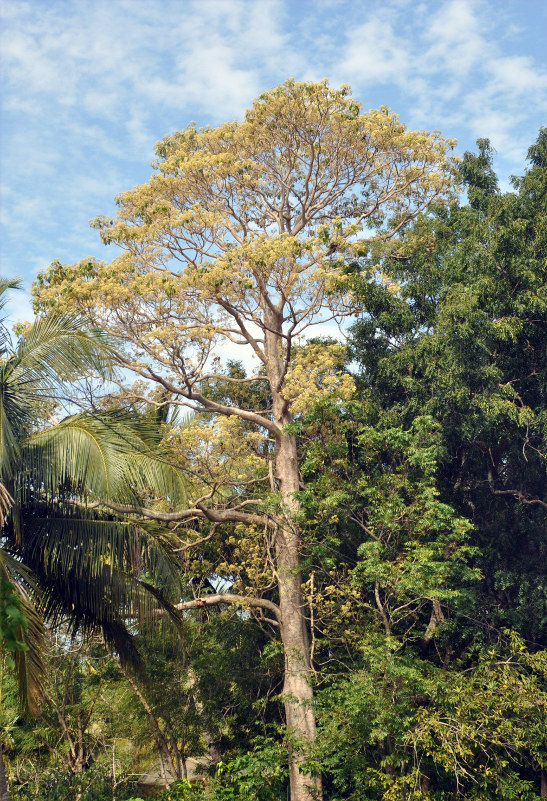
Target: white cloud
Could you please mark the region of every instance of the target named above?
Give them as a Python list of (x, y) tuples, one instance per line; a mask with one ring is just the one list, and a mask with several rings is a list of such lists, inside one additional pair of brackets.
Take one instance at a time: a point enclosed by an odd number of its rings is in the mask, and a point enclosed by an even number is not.
[(512, 56), (508, 57), (500, 56), (488, 63), (486, 68), (493, 78), (490, 88), (504, 94), (514, 94), (518, 100), (523, 94), (530, 95), (537, 92), (545, 94), (547, 87), (547, 72), (538, 70), (532, 59), (528, 56)]
[(485, 52), (485, 39), (481, 18), (476, 9), (477, 4), (466, 0), (451, 0), (453, 1), (439, 7), (438, 11), (433, 15), (424, 31), (424, 40), (431, 42), (429, 49), (425, 52), (423, 62), (425, 69), (431, 72), (446, 70), (455, 78), (461, 80), (484, 61), (487, 56)]
[(8, 327), (12, 326), (16, 323), (21, 322), (32, 321), (35, 316), (32, 307), (30, 297), (26, 292), (20, 291), (15, 291), (10, 294), (5, 307), (6, 320)]
[[(367, 20), (347, 29), (339, 57), (332, 66), (334, 74), (350, 81), (355, 89), (379, 84), (395, 88), (408, 109), (407, 121), (414, 125), (441, 128), (446, 135), (490, 136), (510, 159), (523, 153), (523, 136), (530, 135), (520, 127), (523, 118), (529, 117), (531, 108), (546, 110), (547, 69), (528, 55), (507, 55), (509, 33), (503, 9), (496, 15), (497, 4), (467, 0), (451, 0), (444, 3), (424, 3), (413, 5), (406, 2), (370, 5)], [(519, 31), (512, 26), (513, 36)]]
[(415, 127), (441, 128), (446, 135), (468, 139), (487, 135), (507, 158), (507, 171), (516, 173), (539, 120), (546, 118), (547, 69), (519, 45), (524, 23), (511, 4), (501, 4), (496, 0), (428, 0), (418, 3), (407, 0), (263, 0), (75, 0), (71, 2), (4, 0), (1, 11), (3, 22), (3, 217), (10, 260), (6, 269), (34, 270), (38, 253), (42, 267), (57, 255), (68, 261), (100, 250), (97, 234), (87, 228), (87, 220), (95, 214), (112, 210), (112, 195), (147, 178), (155, 140), (171, 130), (184, 127), (190, 119), (213, 124), (241, 116), (254, 96), (292, 76), (299, 80), (329, 77), (334, 85), (351, 82), (356, 97), (371, 106), (373, 96), (401, 113), (402, 120)]
[(343, 58), (336, 66), (336, 74), (347, 75), (346, 81), (359, 82), (359, 84), (386, 83), (390, 82), (399, 86), (406, 82), (411, 62), (411, 55), (400, 36), (396, 35), (389, 20), (382, 16), (374, 18), (352, 30), (350, 34)]

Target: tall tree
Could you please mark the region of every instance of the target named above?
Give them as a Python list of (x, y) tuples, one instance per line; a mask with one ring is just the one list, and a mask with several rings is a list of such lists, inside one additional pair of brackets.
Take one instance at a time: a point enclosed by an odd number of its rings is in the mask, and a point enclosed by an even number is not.
[[(239, 490), (228, 498), (214, 485), (187, 509), (177, 509), (160, 519), (181, 522), (200, 518), (214, 524), (233, 523), (264, 532), (271, 551), (275, 598), (218, 593), (186, 602), (182, 608), (233, 602), (264, 610), (279, 626), (285, 657), (284, 702), (287, 726), (291, 736), (290, 775), (292, 801), (305, 801), (320, 792), (320, 779), (303, 772), (301, 746), (311, 743), (315, 732), (307, 624), (303, 597), (298, 493), (300, 486), (298, 446), (290, 427), (295, 416), (319, 394), (351, 395), (352, 382), (336, 370), (338, 346), (316, 348), (294, 356), (294, 347), (311, 326), (338, 319), (356, 310), (350, 298), (352, 275), (343, 268), (358, 254), (368, 249), (371, 239), (388, 245), (403, 227), (433, 200), (449, 193), (451, 161), (447, 153), (452, 144), (437, 135), (407, 130), (386, 107), (363, 114), (346, 87), (334, 91), (326, 83), (287, 83), (262, 95), (246, 113), (243, 121), (197, 130), (193, 125), (162, 140), (157, 147), (158, 171), (148, 183), (119, 196), (118, 220), (98, 219), (104, 242), (119, 244), (124, 252), (111, 265), (86, 261), (70, 268), (55, 263), (36, 288), (41, 303), (57, 303), (81, 310), (124, 341), (127, 349), (118, 353), (118, 363), (166, 389), (177, 401), (216, 416), (235, 418), (251, 426), (268, 442), (272, 497), (267, 505)], [(238, 386), (250, 380), (264, 382), (271, 400), (270, 408), (260, 409), (214, 400), (206, 387), (217, 379)], [(258, 371), (251, 379), (220, 376), (215, 361), (220, 346), (245, 346), (257, 359)], [(126, 511), (152, 514), (127, 505)]]
[(384, 269), (402, 285), (398, 296), (363, 285), (369, 316), (356, 327), (354, 357), (362, 363), (361, 380), (362, 391), (406, 425), (426, 410), (441, 426), (444, 454), (439, 467), (439, 486), (445, 499), (476, 525), (474, 540), (481, 550), (480, 564), (486, 576), (481, 604), (485, 621), (515, 628), (531, 642), (544, 643), (547, 630), (543, 565), (546, 556), (544, 530), (547, 503), (546, 384), (546, 352), (547, 306), (546, 293), (547, 131), (543, 128), (528, 154), (529, 166), (524, 176), (514, 180), (514, 191), (500, 193), (492, 166), (492, 150), (487, 140), (479, 140), (478, 154), (465, 153), (460, 169), (470, 203), (420, 219), (406, 237), (407, 258), (384, 262)]
[[(384, 260), (383, 269), (400, 288), (395, 294), (363, 280), (362, 291), (367, 312), (354, 331), (353, 358), (362, 365), (357, 379), (365, 407), (386, 423), (411, 429), (418, 416), (428, 411), (439, 434), (434, 482), (441, 499), (474, 524), (468, 535), (476, 550), (472, 562), (483, 578), (467, 591), (467, 606), (439, 594), (442, 617), (432, 641), (443, 660), (435, 682), (448, 680), (457, 705), (450, 711), (439, 694), (416, 692), (410, 709), (413, 748), (429, 747), (418, 763), (429, 772), (429, 793), (472, 794), (469, 784), (482, 781), (481, 798), (513, 797), (525, 792), (545, 794), (544, 686), (546, 617), (545, 594), (545, 521), (547, 470), (545, 429), (546, 409), (546, 272), (547, 132), (543, 129), (528, 154), (529, 165), (523, 178), (513, 179), (513, 192), (500, 193), (492, 166), (492, 150), (486, 140), (478, 140), (478, 154), (465, 153), (460, 169), (470, 202), (435, 210), (406, 230), (397, 258)], [(439, 734), (448, 723), (459, 739), (464, 761), (454, 760), (444, 779), (432, 781), (428, 758), (445, 765), (434, 773), (439, 779), (449, 763), (445, 756), (454, 746)], [(413, 665), (424, 675), (434, 676), (435, 653), (420, 648)], [(354, 708), (381, 698), (376, 686), (370, 685)], [(397, 718), (394, 741), (407, 747), (402, 734), (405, 726)], [(369, 737), (365, 731), (376, 714), (372, 713), (354, 742)], [(370, 504), (360, 505), (366, 521)], [(485, 719), (493, 724), (485, 738)], [(418, 709), (427, 696), (428, 711)], [(412, 680), (405, 678), (405, 695)], [(374, 497), (381, 485), (374, 481)]]

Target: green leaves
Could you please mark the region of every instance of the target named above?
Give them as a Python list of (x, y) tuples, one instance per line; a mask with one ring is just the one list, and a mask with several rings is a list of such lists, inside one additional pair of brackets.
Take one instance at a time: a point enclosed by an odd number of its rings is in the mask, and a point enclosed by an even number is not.
[(537, 568), (546, 558), (544, 542), (544, 512), (547, 501), (546, 420), (547, 399), (545, 333), (547, 329), (547, 173), (545, 167), (546, 134), (543, 130), (530, 151), (530, 167), (522, 178), (514, 180), (515, 192), (498, 192), (488, 142), (479, 141), (479, 154), (466, 153), (460, 169), (471, 203), (422, 217), (405, 236), (405, 258), (385, 259), (381, 269), (401, 284), (400, 298), (392, 299), (380, 290), (362, 289), (368, 312), (355, 330), (353, 358), (360, 363), (360, 388), (364, 396), (377, 404), (393, 421), (408, 430), (416, 417), (428, 413), (440, 427), (438, 485), (442, 498), (462, 516), (474, 519), (474, 543), (480, 548), (479, 565), (489, 578), (488, 619), (519, 628), (530, 638), (541, 642), (546, 630), (544, 581)]
[(257, 801), (281, 801), (286, 795), (285, 787), (288, 776), (288, 772), (282, 750), (278, 744), (267, 740), (258, 745), (250, 752), (239, 755), (227, 762), (220, 762), (217, 766), (215, 780), (209, 796), (212, 801), (246, 801), (251, 798)]
[[(51, 625), (68, 619), (69, 632), (89, 632), (98, 628), (123, 661), (139, 661), (127, 624), (128, 617), (151, 617), (167, 593), (179, 593), (170, 535), (157, 526), (117, 519), (101, 505), (105, 502), (128, 504), (178, 503), (186, 499), (186, 485), (179, 471), (165, 459), (165, 450), (160, 451), (163, 433), (157, 420), (120, 410), (72, 415), (46, 428), (42, 423), (74, 379), (96, 375), (107, 379), (111, 374), (111, 339), (99, 330), (87, 330), (80, 316), (51, 314), (37, 319), (20, 337), (15, 350), (5, 352), (0, 367), (0, 470), (4, 549), (0, 554), (2, 589), (2, 640), (5, 650), (14, 651), (21, 696), (28, 711), (35, 711), (41, 676), (42, 623), (31, 597)], [(156, 584), (153, 594), (141, 580), (145, 576)], [(3, 282), (0, 291), (14, 286), (16, 282)]]
[(7, 651), (10, 655), (10, 661), (17, 677), (19, 692), (19, 702), (23, 713), (32, 716), (36, 714), (43, 673), (43, 626), (41, 618), (29, 593), (35, 593), (36, 587), (28, 570), (15, 558), (3, 548), (0, 552), (0, 651)]
[(357, 801), (376, 799), (387, 801), (401, 797), (402, 792), (427, 801), (447, 801), (457, 795), (471, 799), (536, 797), (530, 771), (545, 763), (544, 720), (547, 698), (544, 685), (546, 652), (531, 654), (513, 631), (493, 648), (474, 652), (472, 663), (456, 664), (450, 669), (439, 668), (419, 658), (409, 650), (393, 654), (394, 643), (374, 641), (363, 647), (361, 668), (325, 689), (319, 696), (319, 734), (317, 750), (330, 773), (341, 798)]
[(68, 383), (76, 378), (94, 373), (106, 378), (109, 373), (108, 359), (110, 351), (109, 340), (105, 335), (97, 331), (84, 332), (82, 319), (78, 317), (49, 315), (38, 319), (30, 326), (25, 336), (20, 337), (16, 349), (6, 355), (0, 366), (0, 478), (8, 476), (19, 460), (21, 441), (30, 434), (37, 421), (38, 414), (45, 408), (50, 409), (54, 408), (56, 401), (64, 397)]
[(329, 563), (330, 585), (315, 588), (317, 618), (326, 640), (315, 642), (320, 658), (345, 660), (343, 644), (351, 654), (346, 676), (328, 682), (320, 701), (319, 759), (332, 779), (337, 797), (354, 801), (408, 797), (433, 801), (453, 799), (537, 798), (545, 757), (545, 602), (546, 414), (547, 402), (545, 333), (547, 329), (546, 134), (542, 131), (532, 151), (530, 170), (515, 183), (516, 193), (499, 194), (487, 143), (479, 143), (479, 155), (466, 154), (461, 168), (471, 202), (417, 221), (396, 259), (385, 258), (381, 268), (402, 286), (398, 297), (362, 282), (366, 311), (354, 332), (353, 358), (361, 367), (358, 377), (361, 406), (332, 424), (330, 437), (316, 419), (306, 466), (314, 483), (303, 496), (326, 545), (342, 550), (347, 565)]
[(27, 650), (28, 647), (24, 641), (24, 636), (28, 630), (28, 622), (21, 608), (21, 601), (20, 597), (17, 593), (13, 584), (5, 578), (0, 578), (0, 648), (13, 652), (17, 650)]
[(153, 493), (159, 497), (169, 498), (173, 504), (186, 501), (186, 483), (180, 471), (164, 458), (162, 453), (155, 453), (153, 448), (160, 444), (159, 428), (153, 420), (146, 420), (124, 410), (91, 414), (73, 415), (52, 426), (37, 432), (25, 440), (23, 457), (30, 471), (38, 471), (47, 493), (56, 493), (59, 488), (68, 484), (84, 498), (131, 502)]

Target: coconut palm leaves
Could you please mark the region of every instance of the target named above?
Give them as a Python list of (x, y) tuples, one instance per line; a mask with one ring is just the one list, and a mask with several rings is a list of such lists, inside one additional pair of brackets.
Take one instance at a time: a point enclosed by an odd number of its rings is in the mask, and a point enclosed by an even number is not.
[(185, 497), (185, 483), (181, 473), (168, 462), (159, 458), (158, 449), (161, 443), (161, 434), (155, 420), (148, 420), (126, 411), (117, 410), (95, 414), (79, 414), (68, 417), (57, 424), (31, 434), (24, 442), (24, 460), (30, 473), (40, 473), (46, 493), (58, 492), (60, 487), (68, 485), (88, 500), (108, 499), (123, 502), (132, 502), (151, 492), (161, 497), (176, 498)]
[(4, 548), (0, 548), (0, 648), (9, 653), (13, 662), (18, 683), (20, 700), (24, 711), (31, 715), (36, 714), (43, 670), (41, 653), (43, 638), (43, 621), (32, 600), (31, 596), (37, 589), (34, 578), (28, 569), (16, 558)]
[[(101, 506), (102, 501), (153, 503), (158, 496), (175, 500), (184, 496), (184, 483), (178, 471), (153, 453), (161, 440), (157, 424), (137, 419), (127, 411), (72, 415), (44, 428), (43, 420), (65, 394), (69, 380), (92, 374), (109, 377), (110, 341), (100, 330), (85, 330), (81, 319), (71, 316), (50, 316), (36, 320), (12, 349), (9, 336), (0, 322), (0, 517), (4, 547), (0, 559), (0, 576), (3, 591), (1, 608), (18, 607), (22, 617), (14, 630), (19, 645), (15, 648), (22, 699), (31, 712), (39, 689), (41, 624), (33, 604), (33, 598), (47, 621), (64, 621), (73, 632), (100, 627), (107, 641), (127, 660), (135, 657), (126, 623), (157, 606), (157, 593), (174, 590), (176, 572), (169, 551), (169, 533), (136, 520), (118, 520)], [(17, 281), (1, 281), (0, 286), (0, 310), (5, 291), (19, 286)], [(159, 588), (154, 595), (145, 590), (143, 575)]]

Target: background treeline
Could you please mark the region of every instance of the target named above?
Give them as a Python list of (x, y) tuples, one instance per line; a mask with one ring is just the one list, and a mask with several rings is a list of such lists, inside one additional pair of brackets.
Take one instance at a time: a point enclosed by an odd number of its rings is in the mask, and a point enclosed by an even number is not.
[[(363, 308), (338, 367), (353, 374), (358, 391), (343, 403), (321, 395), (292, 422), (301, 460), (302, 568), (318, 726), (314, 749), (305, 755), (305, 769), (323, 776), (324, 797), (333, 801), (547, 798), (546, 576), (547, 460), (547, 132), (544, 128), (529, 151), (527, 170), (508, 193), (499, 190), (488, 141), (479, 140), (477, 154), (466, 153), (458, 169), (466, 200), (431, 208), (407, 227), (392, 256), (381, 253), (383, 281), (370, 281), (368, 267), (379, 259), (374, 251), (345, 265)], [(4, 651), (1, 712), (7, 780), (16, 798), (93, 801), (136, 797), (138, 779), (154, 763), (160, 776), (180, 778), (165, 799), (286, 799), (288, 779), (282, 703), (283, 659), (275, 622), (262, 610), (229, 606), (193, 608), (173, 626), (169, 614), (151, 611), (143, 623), (128, 615), (126, 594), (109, 595), (109, 650), (100, 639), (83, 637), (94, 621), (79, 588), (87, 577), (69, 562), (51, 591), (53, 557), (47, 561), (19, 542), (16, 529), (8, 520), (4, 531), (7, 554), (28, 564), (50, 592), (38, 605), (53, 618), (42, 648), (42, 697), (35, 718), (20, 715), (16, 677), (8, 664), (17, 644)], [(111, 576), (135, 576), (168, 606), (181, 600), (167, 578), (169, 564), (182, 574), (187, 599), (193, 599), (195, 586), (210, 593), (237, 591), (241, 577), (268, 597), (259, 550), (236, 524), (194, 523), (199, 545), (186, 550), (173, 544), (174, 527), (162, 531), (157, 522), (143, 532), (167, 552), (163, 585), (151, 556), (129, 548), (127, 562), (101, 557)], [(186, 467), (198, 469), (184, 421), (148, 411), (143, 404), (137, 412), (159, 431), (164, 461), (175, 464), (186, 447)], [(270, 400), (262, 384), (215, 381), (206, 390), (215, 401), (268, 409)], [(234, 470), (251, 456), (237, 452), (239, 430), (206, 440), (210, 462)], [(19, 505), (38, 532), (48, 488), (45, 480), (28, 488)], [(238, 487), (240, 498), (274, 504), (267, 482)], [(293, 357), (305, 360), (333, 342), (317, 338)], [(189, 784), (185, 778), (202, 756), (204, 778)], [(86, 531), (115, 519), (91, 511)], [(226, 378), (245, 378), (241, 364), (229, 363)], [(210, 419), (203, 414), (199, 419), (204, 442)], [(113, 397), (100, 412), (112, 414)], [(104, 598), (104, 584), (90, 599)]]

